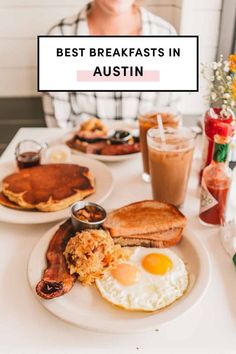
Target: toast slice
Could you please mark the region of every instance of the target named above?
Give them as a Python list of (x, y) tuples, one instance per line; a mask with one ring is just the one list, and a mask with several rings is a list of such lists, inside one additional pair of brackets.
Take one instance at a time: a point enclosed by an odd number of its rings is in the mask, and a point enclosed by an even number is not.
[(146, 200), (144, 201), (136, 202), (120, 208), (110, 213), (105, 221), (103, 226), (109, 231), (112, 237), (131, 237), (134, 235), (143, 238), (144, 235), (159, 233), (176, 229), (183, 229), (186, 224), (186, 217), (173, 205), (152, 200)]
[(122, 236), (116, 237), (113, 238), (115, 244), (119, 244), (123, 247), (128, 246), (133, 246), (150, 247), (161, 248), (170, 247), (175, 245), (181, 241), (182, 237), (183, 228), (176, 228), (168, 231), (166, 231), (159, 233), (154, 233), (139, 235), (134, 235), (127, 237)]

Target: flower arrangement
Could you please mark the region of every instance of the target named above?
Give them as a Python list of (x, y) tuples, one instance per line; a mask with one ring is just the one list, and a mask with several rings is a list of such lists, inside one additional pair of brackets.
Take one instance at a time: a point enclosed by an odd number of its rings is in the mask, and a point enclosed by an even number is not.
[(210, 82), (210, 94), (209, 92), (210, 100), (210, 107), (217, 107), (221, 108), (221, 115), (227, 117), (233, 113), (236, 114), (236, 52), (235, 54), (230, 55), (227, 60), (222, 59), (224, 58), (222, 54), (218, 62), (214, 62), (209, 65), (203, 65), (202, 70), (203, 77)]

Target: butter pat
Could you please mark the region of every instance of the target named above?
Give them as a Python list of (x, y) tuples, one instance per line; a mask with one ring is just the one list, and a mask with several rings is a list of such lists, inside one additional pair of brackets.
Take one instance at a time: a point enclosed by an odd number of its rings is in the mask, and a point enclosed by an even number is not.
[(46, 163), (70, 163), (71, 161), (71, 152), (69, 148), (66, 146), (61, 144), (59, 145), (55, 145), (48, 148), (45, 153), (45, 157)]

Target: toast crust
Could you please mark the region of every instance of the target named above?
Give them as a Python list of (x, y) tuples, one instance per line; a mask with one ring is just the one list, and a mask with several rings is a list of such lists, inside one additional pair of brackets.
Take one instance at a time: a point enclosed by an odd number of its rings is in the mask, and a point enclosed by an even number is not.
[(170, 240), (175, 237), (175, 235), (179, 233), (180, 230), (184, 231), (183, 230), (183, 228), (175, 228), (164, 231), (159, 232), (159, 231), (151, 233), (134, 234), (126, 236), (125, 235), (113, 236), (114, 239), (118, 237), (120, 237), (132, 239), (147, 239), (156, 241), (159, 240), (163, 240), (167, 241)]
[(164, 248), (173, 246), (177, 244), (182, 240), (182, 236), (183, 230), (182, 228), (177, 228), (173, 230), (172, 231), (172, 237), (170, 238), (165, 239), (165, 232), (163, 232), (163, 239), (159, 238), (160, 239), (153, 239), (155, 238), (150, 236), (153, 234), (148, 234), (136, 237), (125, 237), (121, 237), (123, 236), (113, 238), (115, 244), (119, 244), (123, 247), (129, 246), (134, 247), (138, 246), (152, 248)]

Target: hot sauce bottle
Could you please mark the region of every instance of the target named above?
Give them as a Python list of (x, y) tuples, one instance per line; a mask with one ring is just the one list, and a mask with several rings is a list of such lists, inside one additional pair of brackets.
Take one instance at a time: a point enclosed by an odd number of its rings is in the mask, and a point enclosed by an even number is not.
[(217, 226), (224, 224), (227, 203), (231, 182), (232, 177), (232, 173), (228, 166), (227, 160), (230, 146), (230, 137), (229, 130), (227, 130), (221, 134), (223, 135), (215, 135), (214, 139), (213, 156), (212, 162), (203, 170), (200, 202), (200, 213), (199, 215), (200, 221), (207, 225)]
[[(222, 116), (221, 113), (221, 109), (219, 108), (211, 108), (212, 114), (213, 115), (211, 115), (208, 110), (205, 115), (204, 124), (204, 129), (206, 137), (206, 139), (208, 143), (206, 148), (207, 152), (204, 161), (205, 167), (210, 164), (213, 156), (214, 142), (214, 136), (217, 134), (221, 135), (222, 130), (222, 126), (224, 130), (224, 125), (230, 125), (233, 127), (234, 119), (233, 115), (229, 115), (227, 118)], [(231, 131), (232, 136), (234, 132), (233, 128)]]
[(202, 177), (203, 169), (210, 164), (213, 157), (214, 141), (214, 136), (218, 134), (218, 135), (222, 135), (222, 132), (230, 126), (230, 136), (234, 136), (236, 129), (236, 122), (233, 113), (227, 117), (222, 116), (221, 112), (221, 108), (210, 108), (210, 110), (206, 112), (204, 120), (204, 130), (203, 139), (204, 145), (202, 161), (202, 165), (200, 173), (200, 183)]

